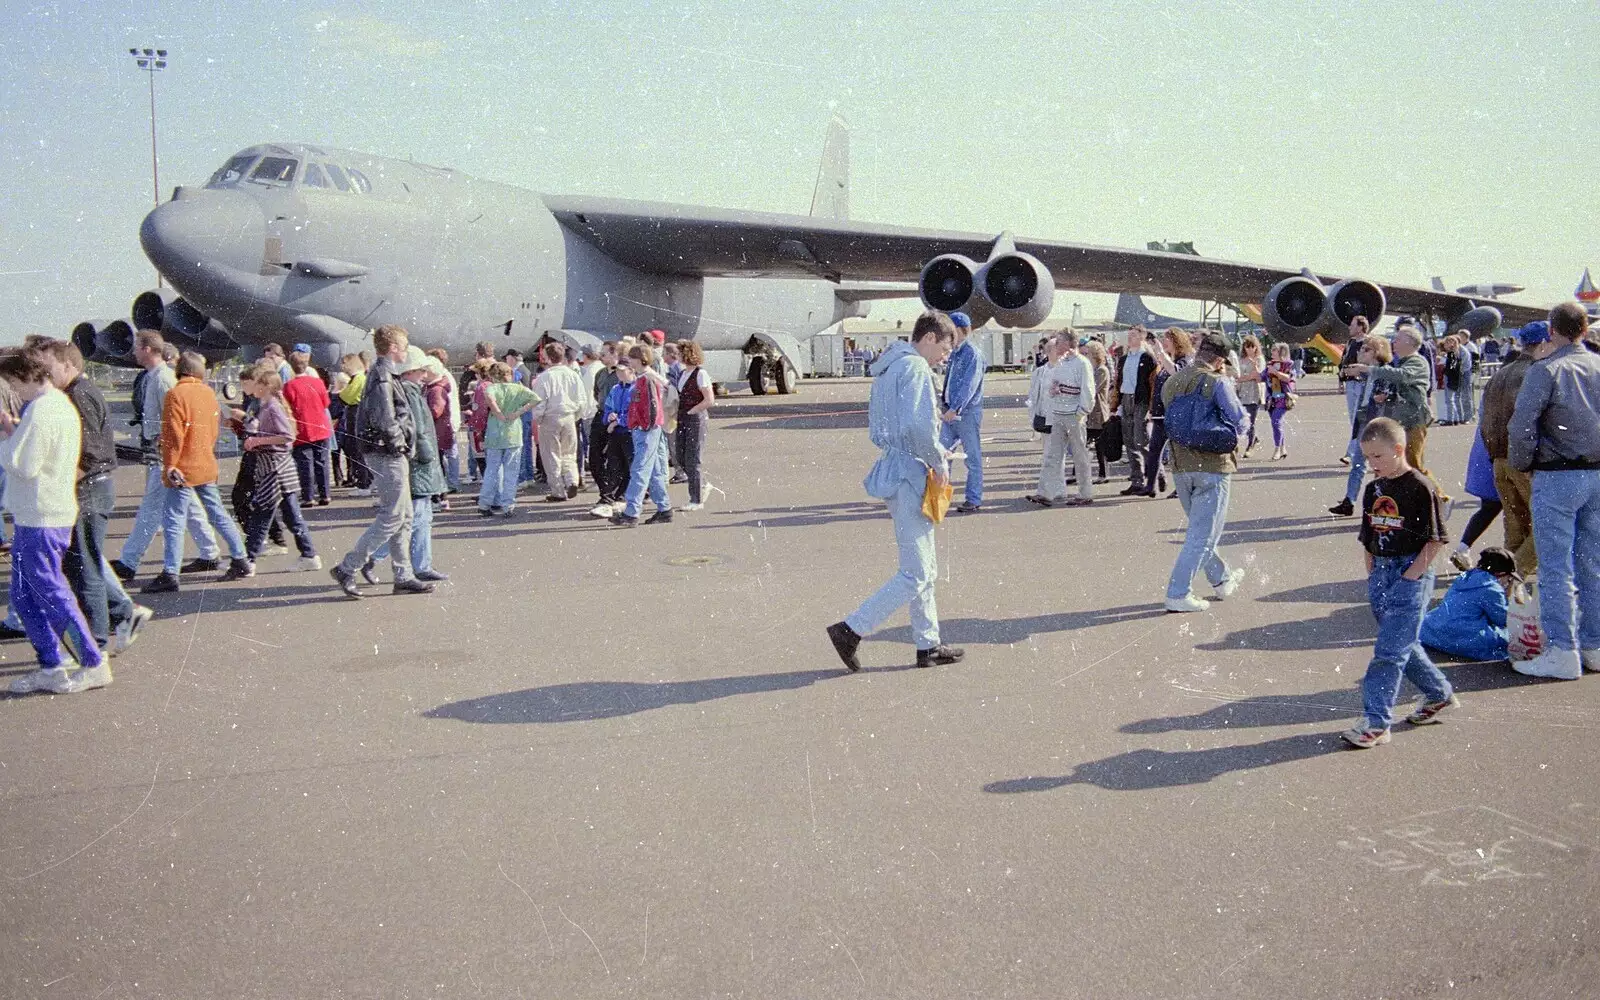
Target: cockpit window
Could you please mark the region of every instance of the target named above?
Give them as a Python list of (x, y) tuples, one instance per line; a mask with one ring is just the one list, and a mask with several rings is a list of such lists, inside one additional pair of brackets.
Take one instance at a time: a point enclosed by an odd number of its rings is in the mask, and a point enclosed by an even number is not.
[(363, 194), (369, 194), (372, 190), (372, 185), (369, 179), (361, 171), (354, 169), (349, 169), (348, 173), (351, 183), (357, 192)]
[(227, 187), (235, 185), (245, 177), (248, 170), (257, 158), (254, 154), (242, 154), (233, 157), (212, 176), (205, 186), (209, 188)]
[(290, 158), (269, 156), (262, 159), (250, 176), (252, 182), (277, 186), (281, 185), (286, 186), (293, 182), (298, 164), (297, 160)]
[(315, 163), (306, 163), (301, 182), (303, 187), (320, 188), (327, 188), (331, 187), (321, 166)]
[(327, 172), (335, 187), (342, 192), (347, 192), (351, 191), (351, 186), (342, 168), (329, 162), (326, 166)]

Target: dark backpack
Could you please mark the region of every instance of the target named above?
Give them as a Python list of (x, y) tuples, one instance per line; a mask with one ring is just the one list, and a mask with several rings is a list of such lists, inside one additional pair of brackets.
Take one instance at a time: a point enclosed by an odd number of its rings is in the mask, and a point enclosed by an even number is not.
[(1217, 454), (1229, 454), (1236, 450), (1238, 443), (1237, 431), (1225, 422), (1213, 397), (1216, 381), (1215, 375), (1206, 374), (1189, 392), (1175, 396), (1166, 408), (1166, 431), (1171, 440), (1194, 451)]

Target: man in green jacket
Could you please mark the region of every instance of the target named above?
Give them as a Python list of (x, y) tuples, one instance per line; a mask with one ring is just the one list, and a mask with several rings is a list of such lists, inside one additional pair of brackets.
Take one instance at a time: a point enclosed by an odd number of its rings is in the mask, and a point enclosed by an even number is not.
[(1428, 430), (1433, 418), (1428, 405), (1428, 393), (1432, 378), (1429, 363), (1419, 353), (1422, 343), (1421, 334), (1415, 326), (1404, 324), (1397, 327), (1393, 340), (1394, 360), (1391, 365), (1375, 367), (1362, 364), (1347, 366), (1345, 370), (1357, 376), (1367, 375), (1374, 383), (1373, 402), (1387, 402), (1387, 415), (1398, 422), (1405, 431), (1407, 463), (1432, 482), (1442, 502), (1448, 502), (1449, 498), (1426, 467), (1424, 454)]

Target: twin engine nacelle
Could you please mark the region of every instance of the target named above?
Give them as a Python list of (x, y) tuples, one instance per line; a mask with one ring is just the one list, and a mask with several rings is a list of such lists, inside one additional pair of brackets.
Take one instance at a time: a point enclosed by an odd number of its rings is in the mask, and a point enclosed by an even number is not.
[(1035, 327), (1047, 318), (1053, 305), (1055, 288), (1052, 274), (1039, 260), (1024, 252), (1001, 253), (981, 265), (969, 258), (955, 254), (940, 255), (923, 266), (919, 281), (921, 300), (928, 309), (943, 312), (965, 312), (977, 328), (992, 318), (1005, 327)]
[(1273, 338), (1290, 343), (1305, 343), (1319, 335), (1326, 335), (1336, 342), (1348, 341), (1351, 325), (1359, 315), (1366, 317), (1370, 328), (1375, 329), (1386, 309), (1386, 299), (1381, 287), (1362, 279), (1345, 279), (1327, 288), (1309, 276), (1295, 276), (1281, 281), (1268, 292), (1262, 304), (1263, 325)]
[(132, 304), (130, 318), (81, 322), (72, 329), (71, 339), (86, 359), (106, 364), (137, 367), (133, 355), (136, 331), (149, 329), (160, 332), (165, 340), (181, 349), (200, 352), (211, 364), (237, 353), (237, 346), (220, 323), (209, 318), (167, 289), (155, 289), (140, 294)]

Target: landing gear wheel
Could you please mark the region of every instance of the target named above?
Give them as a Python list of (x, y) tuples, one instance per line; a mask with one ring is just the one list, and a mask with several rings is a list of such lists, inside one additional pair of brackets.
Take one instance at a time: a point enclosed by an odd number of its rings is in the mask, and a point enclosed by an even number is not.
[(775, 377), (777, 393), (786, 395), (797, 392), (799, 383), (798, 373), (792, 364), (786, 357), (777, 363), (768, 367), (776, 368)]
[(757, 396), (766, 395), (775, 388), (775, 366), (770, 359), (763, 356), (752, 357), (749, 363), (747, 376), (752, 394)]

